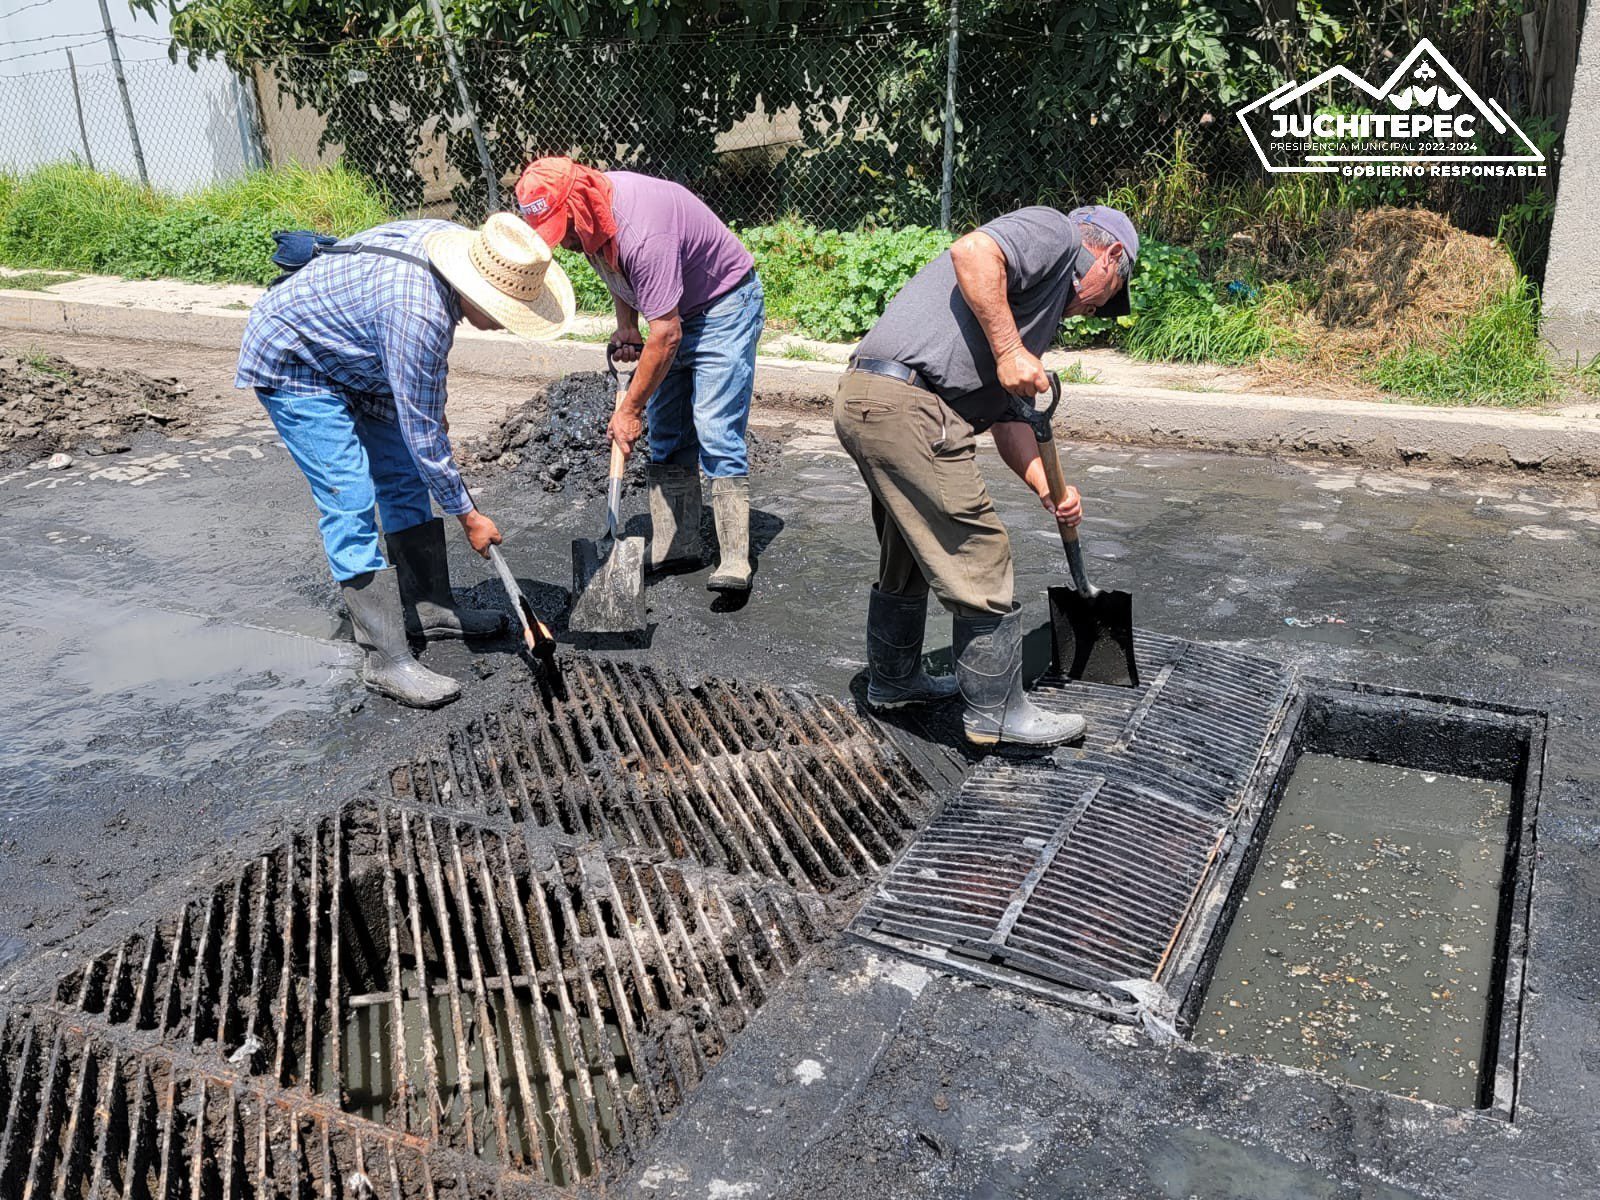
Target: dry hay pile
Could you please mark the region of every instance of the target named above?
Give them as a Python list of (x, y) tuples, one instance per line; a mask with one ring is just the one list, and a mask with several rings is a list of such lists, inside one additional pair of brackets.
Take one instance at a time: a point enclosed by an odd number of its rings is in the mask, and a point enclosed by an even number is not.
[(1413, 209), (1381, 208), (1352, 215), (1343, 234), (1332, 242), (1308, 312), (1303, 314), (1295, 334), (1306, 350), (1296, 359), (1262, 363), (1262, 375), (1276, 383), (1327, 383), (1330, 375), (1353, 377), (1384, 354), (1412, 343), (1435, 343), (1460, 330), (1470, 316), (1515, 284), (1517, 271), (1508, 251), (1493, 239), (1463, 232), (1438, 213)]

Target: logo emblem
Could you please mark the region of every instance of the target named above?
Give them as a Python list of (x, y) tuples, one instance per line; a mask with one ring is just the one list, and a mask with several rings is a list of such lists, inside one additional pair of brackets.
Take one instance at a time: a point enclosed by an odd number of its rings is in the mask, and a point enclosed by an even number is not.
[(1422, 40), (1381, 85), (1375, 87), (1342, 65), (1328, 69), (1303, 84), (1291, 81), (1241, 108), (1236, 115), (1264, 168), (1270, 173), (1342, 173), (1346, 175), (1545, 176), (1547, 158), (1495, 99), (1481, 97), (1427, 38)]
[(549, 210), (549, 204), (547, 199), (543, 197), (537, 197), (529, 202), (518, 205), (525, 216), (531, 217), (539, 215)]

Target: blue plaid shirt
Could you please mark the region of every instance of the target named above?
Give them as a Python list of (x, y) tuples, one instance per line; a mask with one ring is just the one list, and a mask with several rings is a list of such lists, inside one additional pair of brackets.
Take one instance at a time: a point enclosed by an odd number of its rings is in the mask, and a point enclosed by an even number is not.
[[(271, 389), (292, 395), (335, 394), (353, 409), (378, 420), (395, 421), (430, 492), (445, 513), (458, 515), (474, 507), (453, 459), (443, 424), (448, 356), (462, 312), (456, 293), (431, 270), (380, 254), (320, 255), (265, 295), (255, 306), (246, 325), (234, 386)], [(426, 259), (425, 235), (456, 226), (440, 219), (393, 222), (353, 236), (345, 241), (380, 244)]]

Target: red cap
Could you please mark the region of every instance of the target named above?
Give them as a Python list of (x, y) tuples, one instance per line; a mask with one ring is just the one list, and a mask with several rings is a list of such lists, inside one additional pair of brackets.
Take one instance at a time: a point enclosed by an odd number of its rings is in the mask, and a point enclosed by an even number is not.
[(570, 158), (548, 157), (535, 160), (525, 168), (516, 185), (516, 198), (520, 214), (549, 247), (558, 246), (566, 234), (569, 222), (568, 201), (576, 175), (576, 164)]

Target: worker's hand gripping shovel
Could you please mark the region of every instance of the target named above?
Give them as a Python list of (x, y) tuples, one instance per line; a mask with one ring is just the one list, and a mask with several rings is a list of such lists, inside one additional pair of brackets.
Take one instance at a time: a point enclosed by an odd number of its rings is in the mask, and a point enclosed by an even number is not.
[[(603, 539), (575, 539), (572, 546), (574, 604), (569, 620), (569, 630), (581, 633), (625, 633), (643, 630), (647, 621), (644, 593), (645, 544), (643, 537), (621, 537), (621, 498), (627, 457), (618, 443), (611, 441), (607, 485), (607, 533)], [(615, 362), (611, 346), (606, 347), (607, 371), (620, 409), (628, 389)]]
[[(1072, 587), (1052, 586), (1048, 590), (1052, 634), (1053, 670), (1075, 680), (1134, 687), (1139, 685), (1133, 642), (1131, 594), (1124, 591), (1104, 591), (1087, 580), (1077, 526), (1058, 525), (1073, 582)], [(1061, 385), (1057, 374), (1050, 372), (1049, 407), (1040, 410), (1037, 397), (1031, 419), (1053, 504), (1060, 506), (1068, 493), (1053, 435), (1052, 420), (1061, 400)]]

